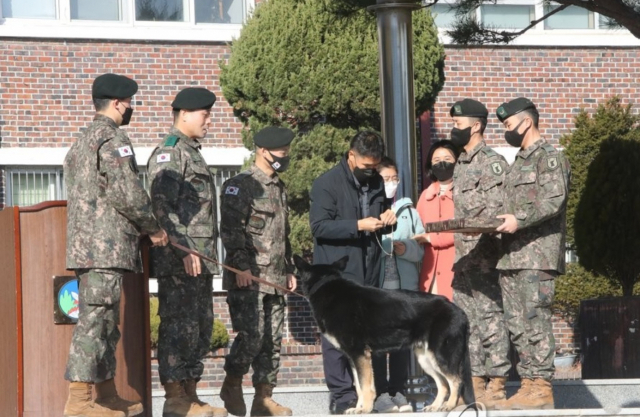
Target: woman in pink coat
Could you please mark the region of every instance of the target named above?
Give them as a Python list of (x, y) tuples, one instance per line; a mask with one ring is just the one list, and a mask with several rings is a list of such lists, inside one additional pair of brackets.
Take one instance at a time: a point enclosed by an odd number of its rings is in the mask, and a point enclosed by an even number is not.
[[(457, 148), (448, 140), (442, 140), (431, 145), (426, 164), (426, 169), (433, 182), (421, 195), (417, 204), (417, 210), (424, 223), (434, 222), (452, 219), (454, 215), (454, 203), (452, 199), (452, 180), (454, 167), (459, 154)], [(413, 238), (424, 244), (424, 256), (422, 264), (420, 280), (420, 290), (445, 296), (451, 301), (453, 296), (452, 286), (453, 274), (452, 269), (455, 257), (454, 238), (453, 233), (424, 233)]]

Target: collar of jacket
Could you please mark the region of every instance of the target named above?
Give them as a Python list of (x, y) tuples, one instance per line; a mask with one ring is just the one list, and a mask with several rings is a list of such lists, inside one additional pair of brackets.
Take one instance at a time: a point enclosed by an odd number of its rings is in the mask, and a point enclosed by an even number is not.
[(458, 162), (465, 162), (467, 163), (471, 161), (480, 150), (486, 146), (486, 143), (483, 138), (470, 152), (463, 151), (460, 155)]
[[(345, 177), (346, 177), (347, 181), (353, 188), (357, 190), (360, 188), (359, 184), (356, 184), (356, 179), (348, 164), (348, 151), (344, 156), (340, 162), (341, 167), (343, 168)], [(369, 192), (374, 193), (384, 188), (384, 184), (380, 175), (374, 175), (369, 182)]]
[(195, 149), (199, 149), (201, 148), (201, 144), (195, 139), (190, 138), (187, 136), (177, 128), (174, 125), (170, 130), (169, 135), (174, 135), (180, 138), (180, 141), (182, 141), (189, 146)]
[[(432, 200), (436, 197), (438, 196), (440, 189), (440, 184), (438, 181), (434, 181), (427, 189), (426, 198), (427, 202)], [(451, 183), (449, 189), (445, 192), (444, 196), (452, 200), (452, 195), (453, 183)]]
[(252, 172), (254, 177), (259, 180), (263, 184), (278, 183), (280, 180), (277, 174), (275, 174), (272, 176), (267, 175), (264, 171), (263, 171), (254, 163), (253, 163), (250, 168), (251, 172)]
[(96, 114), (94, 117), (94, 122), (99, 122), (104, 123), (114, 128), (119, 128), (119, 127), (114, 120), (102, 114)]
[(520, 149), (516, 156), (517, 157), (519, 157), (523, 159), (527, 159), (530, 155), (538, 149), (546, 142), (544, 139), (540, 138), (528, 147), (529, 148), (524, 149)]

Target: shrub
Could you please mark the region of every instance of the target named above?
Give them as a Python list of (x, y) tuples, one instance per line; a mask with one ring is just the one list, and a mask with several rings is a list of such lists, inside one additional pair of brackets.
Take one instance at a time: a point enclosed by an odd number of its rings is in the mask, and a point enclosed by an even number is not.
[[(224, 348), (228, 346), (230, 338), (224, 323), (218, 319), (214, 319), (210, 348), (212, 352), (220, 348)], [(161, 321), (158, 312), (159, 301), (157, 297), (153, 296), (150, 299), (150, 328), (151, 348), (157, 348), (160, 323)]]

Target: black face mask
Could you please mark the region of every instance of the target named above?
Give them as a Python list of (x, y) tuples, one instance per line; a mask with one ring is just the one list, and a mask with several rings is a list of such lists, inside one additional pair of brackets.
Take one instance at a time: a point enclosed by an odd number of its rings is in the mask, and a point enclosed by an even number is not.
[(525, 136), (528, 130), (530, 129), (531, 125), (525, 129), (525, 131), (519, 134), (517, 131), (522, 123), (526, 120), (524, 118), (514, 129), (505, 131), (505, 139), (510, 146), (517, 147), (521, 147)]
[(129, 124), (133, 113), (133, 108), (130, 107), (126, 107), (124, 112), (125, 113), (121, 114), (123, 118), (121, 124), (121, 126), (125, 126)]
[(451, 141), (456, 147), (462, 148), (467, 145), (470, 141), (471, 135), (471, 126), (464, 129), (453, 128), (450, 133)]
[(287, 170), (290, 162), (290, 156), (280, 157), (273, 155), (269, 150), (268, 152), (270, 156), (271, 156), (272, 160), (270, 163), (271, 167), (277, 172), (283, 172)]
[(440, 181), (446, 181), (452, 178), (454, 170), (455, 164), (451, 162), (443, 161), (432, 165), (431, 170), (434, 176)]
[(360, 167), (355, 167), (353, 173), (356, 178), (360, 184), (364, 184), (368, 182), (370, 178), (374, 176), (376, 172), (376, 170), (372, 168), (364, 169), (358, 168)]

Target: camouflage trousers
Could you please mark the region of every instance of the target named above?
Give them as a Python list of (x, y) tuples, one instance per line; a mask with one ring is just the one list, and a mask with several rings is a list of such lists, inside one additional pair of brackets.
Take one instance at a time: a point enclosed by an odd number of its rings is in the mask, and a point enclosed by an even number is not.
[(196, 277), (185, 275), (175, 275), (158, 278), (159, 315), (161, 320), (159, 328), (158, 345), (158, 369), (160, 380), (163, 385), (168, 383), (189, 380), (199, 381), (204, 369), (203, 359), (210, 350), (213, 322), (212, 275), (200, 275)]
[(508, 359), (509, 343), (507, 328), (504, 319), (502, 300), (502, 296), (499, 283), (499, 273), (494, 269), (487, 271), (478, 270), (472, 271), (456, 272), (452, 283), (453, 291), (453, 300), (467, 315), (470, 326), (469, 348), (472, 376), (500, 377), (506, 376), (511, 366)]
[(555, 370), (553, 362), (555, 354), (555, 341), (552, 329), (552, 317), (551, 306), (553, 302), (555, 285), (554, 279), (558, 273), (554, 271), (526, 270), (501, 270), (500, 283), (502, 289), (506, 323), (513, 343), (518, 353), (519, 359), (517, 370), (521, 378), (540, 378), (550, 381), (553, 377)]
[(73, 382), (85, 382), (98, 383), (115, 377), (116, 361), (115, 355), (116, 347), (121, 335), (118, 329), (122, 279), (125, 271), (118, 269), (79, 269), (74, 272), (79, 281), (79, 315), (77, 323), (74, 329), (65, 374), (65, 379)]
[(280, 353), (285, 310), (286, 305), (284, 296), (275, 294), (268, 294), (251, 290), (229, 290), (227, 298), (233, 329), (237, 333), (229, 353), (226, 357), (224, 368), (227, 374), (235, 376), (241, 376), (248, 373), (250, 366), (253, 370), (252, 382), (254, 386), (262, 383), (276, 385), (279, 368)]

